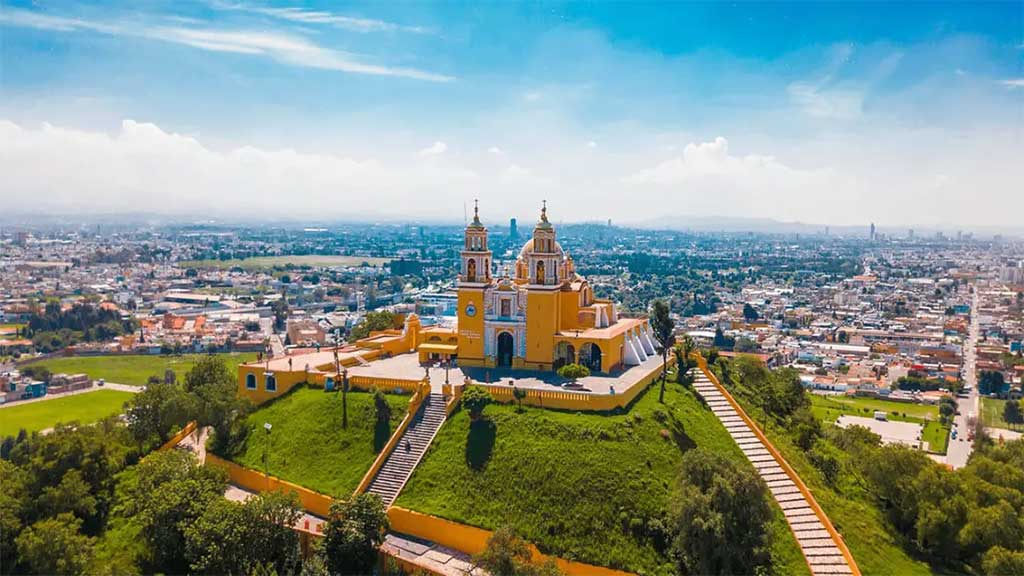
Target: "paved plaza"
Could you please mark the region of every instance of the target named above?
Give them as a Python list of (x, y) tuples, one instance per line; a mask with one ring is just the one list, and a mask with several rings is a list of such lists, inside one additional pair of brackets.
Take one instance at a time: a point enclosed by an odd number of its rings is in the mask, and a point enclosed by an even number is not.
[[(513, 385), (517, 387), (544, 390), (567, 390), (561, 386), (568, 381), (553, 372), (542, 372), (501, 368), (473, 368), (456, 366), (448, 370), (447, 378), (451, 384), (462, 385), (467, 379), (480, 383)], [(593, 374), (576, 382), (583, 388), (570, 390), (597, 394), (621, 394), (650, 374), (654, 370), (660, 370), (662, 362), (660, 357), (650, 357), (639, 365), (609, 374)], [(417, 354), (403, 354), (390, 358), (375, 360), (367, 364), (347, 368), (350, 376), (369, 376), (381, 378), (422, 379), (428, 369), (419, 363)], [(446, 378), (446, 372), (441, 364), (432, 364), (429, 368), (430, 380), (435, 391), (439, 391)]]
[(877, 420), (873, 418), (847, 415), (838, 417), (836, 424), (842, 428), (854, 425), (862, 426), (881, 436), (883, 443), (890, 444), (898, 443), (917, 448), (921, 446), (921, 435), (924, 428), (919, 424), (906, 422)]

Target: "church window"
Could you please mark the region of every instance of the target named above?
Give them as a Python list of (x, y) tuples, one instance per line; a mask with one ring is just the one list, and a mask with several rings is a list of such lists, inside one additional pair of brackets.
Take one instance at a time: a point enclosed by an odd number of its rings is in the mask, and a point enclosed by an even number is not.
[(467, 282), (476, 282), (476, 260), (472, 258), (468, 260), (467, 267)]
[(536, 265), (536, 284), (544, 284), (545, 276), (545, 267), (543, 261), (538, 261)]
[(511, 316), (511, 301), (507, 298), (503, 298), (501, 301), (501, 307), (500, 305), (501, 313), (501, 317), (507, 317)]

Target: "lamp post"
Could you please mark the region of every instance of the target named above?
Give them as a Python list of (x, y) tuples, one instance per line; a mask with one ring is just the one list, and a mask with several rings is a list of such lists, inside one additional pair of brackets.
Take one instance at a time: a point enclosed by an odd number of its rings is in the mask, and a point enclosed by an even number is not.
[(264, 471), (267, 478), (268, 486), (269, 490), (269, 479), (268, 456), (269, 449), (270, 445), (271, 433), (272, 425), (268, 422), (264, 422), (264, 428), (266, 432), (266, 440), (263, 457)]
[(342, 392), (343, 414), (343, 428), (347, 430), (347, 393), (349, 386), (349, 382), (347, 373), (347, 369), (342, 370)]

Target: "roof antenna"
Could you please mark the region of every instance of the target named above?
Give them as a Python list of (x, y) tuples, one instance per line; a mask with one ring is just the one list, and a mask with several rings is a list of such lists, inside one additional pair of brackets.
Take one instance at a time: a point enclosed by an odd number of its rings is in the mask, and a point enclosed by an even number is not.
[(464, 226), (468, 225), (468, 219), (466, 202), (464, 200)]

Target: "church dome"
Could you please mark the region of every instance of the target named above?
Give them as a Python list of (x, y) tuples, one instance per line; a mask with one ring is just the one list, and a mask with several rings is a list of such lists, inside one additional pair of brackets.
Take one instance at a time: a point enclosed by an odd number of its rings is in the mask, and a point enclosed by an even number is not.
[[(534, 253), (534, 239), (530, 238), (523, 246), (520, 251), (518, 257), (521, 259), (525, 259), (529, 255)], [(557, 241), (554, 242), (554, 249), (553, 253), (546, 253), (549, 254), (556, 254), (561, 260), (564, 255), (563, 249)]]

